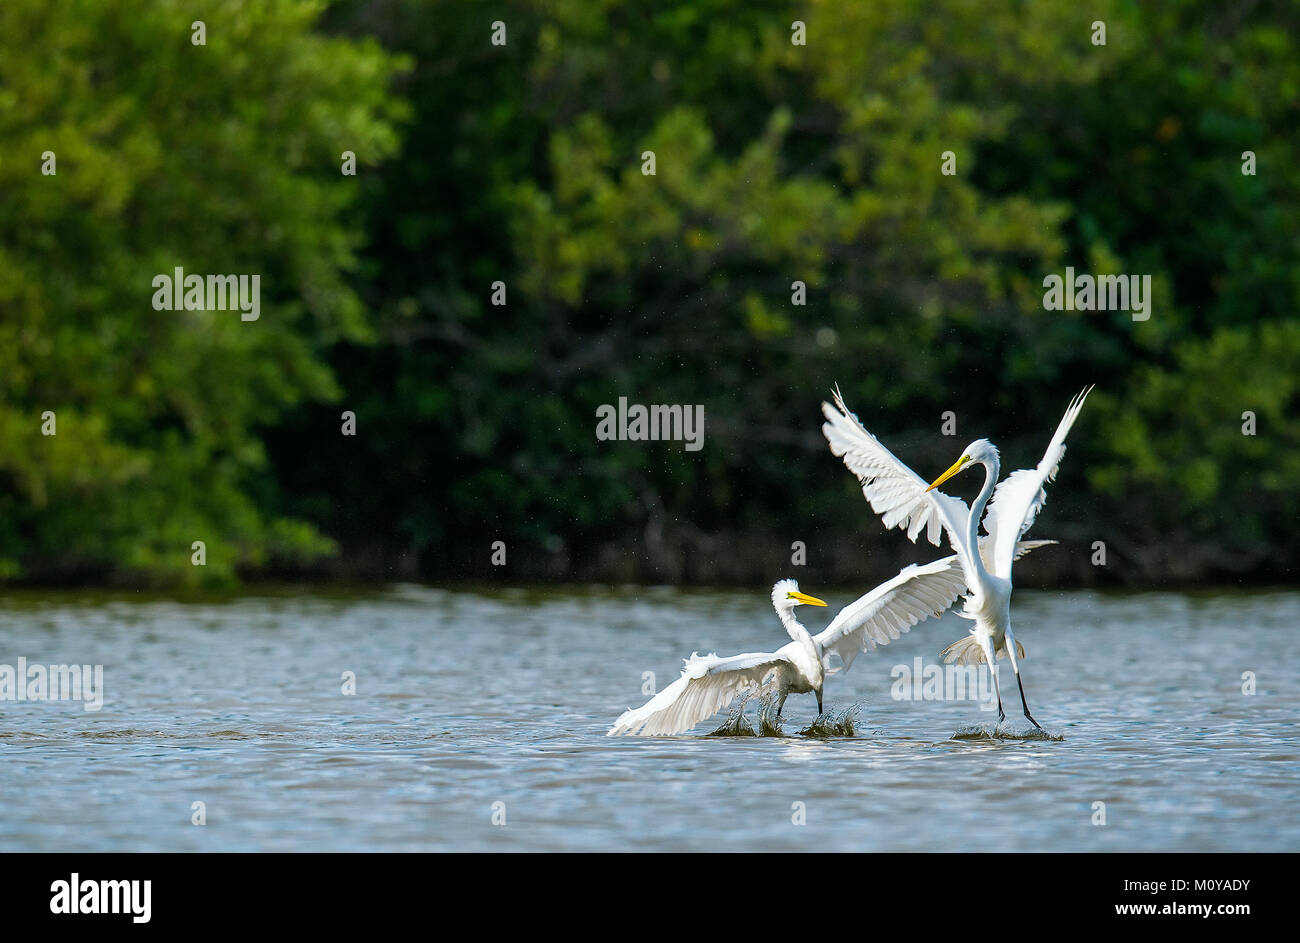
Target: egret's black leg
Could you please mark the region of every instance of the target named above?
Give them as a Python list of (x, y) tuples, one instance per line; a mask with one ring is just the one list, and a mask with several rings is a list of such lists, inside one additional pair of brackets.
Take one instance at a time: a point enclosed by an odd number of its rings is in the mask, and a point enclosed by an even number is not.
[(816, 695), (817, 699), (819, 716), (823, 713), (823, 693), (821, 689), (816, 689)]
[(1016, 675), (1021, 697), (1022, 697), (1022, 704), (1024, 708), (1024, 715), (1039, 731), (1043, 730), (1042, 726), (1033, 718), (1027, 705), (1023, 689), (1023, 685), (1020, 674), (1017, 671)]

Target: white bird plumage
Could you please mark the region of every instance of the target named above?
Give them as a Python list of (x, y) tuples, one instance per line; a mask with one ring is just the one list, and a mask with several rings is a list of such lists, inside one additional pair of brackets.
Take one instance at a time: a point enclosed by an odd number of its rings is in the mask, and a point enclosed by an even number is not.
[[(1046, 500), (1044, 485), (1054, 479), (1065, 450), (1064, 442), (1092, 387), (1088, 387), (1072, 400), (1038, 466), (1015, 472), (998, 484), (1000, 461), (998, 450), (987, 439), (975, 439), (947, 471), (929, 485), (866, 430), (844, 403), (838, 388), (834, 391), (835, 407), (823, 402), (823, 432), (831, 449), (859, 479), (864, 496), (888, 528), (903, 527), (913, 543), (923, 530), (932, 544), (938, 545), (941, 531), (946, 530), (970, 590), (962, 615), (976, 623), (969, 637), (954, 643), (942, 652), (948, 662), (977, 663), (981, 654), (992, 670), (997, 657), (1009, 656), (1017, 680), (1026, 718), (1039, 727), (1028, 709), (1017, 663), (1025, 652), (1012, 633), (1009, 609), (1012, 563), (1026, 548), (1020, 541)], [(983, 464), (987, 477), (979, 495), (969, 509), (963, 500), (938, 492), (936, 487), (968, 466)], [(993, 676), (999, 704), (999, 721), (1005, 720), (995, 670)], [(987, 505), (984, 526), (988, 536), (981, 539), (977, 533)]]
[[(930, 615), (939, 616), (967, 591), (964, 570), (959, 556), (952, 555), (927, 564), (913, 564), (903, 569), (899, 575), (845, 607), (827, 627), (813, 639), (824, 649), (823, 662), (828, 675), (848, 668), (859, 651), (871, 651), (878, 645), (885, 645)], [(1017, 558), (1036, 548), (1057, 543), (1053, 540), (1020, 541), (1016, 553)], [(839, 656), (843, 668), (833, 668), (828, 662), (832, 652)], [(987, 553), (988, 538), (981, 538), (981, 553)], [(934, 609), (927, 615), (917, 616), (928, 604)]]
[[(793, 610), (798, 604), (826, 605), (820, 600), (800, 592), (796, 580), (784, 579), (773, 585), (772, 602), (792, 641), (774, 653), (748, 653), (726, 657), (694, 653), (686, 660), (681, 676), (641, 707), (628, 710), (618, 718), (608, 734), (673, 735), (687, 730), (720, 711), (745, 690), (773, 689), (778, 699), (778, 716), (788, 694), (816, 692), (821, 712), (824, 676), (848, 669), (859, 651), (868, 651), (897, 638), (916, 624), (946, 611), (966, 589), (963, 567), (957, 555), (925, 564), (913, 564), (844, 608), (824, 630), (813, 637), (794, 617)], [(1022, 553), (1053, 541), (1022, 542), (1017, 552)]]
[(796, 580), (779, 580), (772, 589), (772, 603), (792, 641), (774, 653), (749, 653), (728, 657), (691, 655), (680, 677), (640, 708), (629, 710), (619, 717), (608, 734), (670, 735), (683, 732), (719, 712), (737, 695), (748, 689), (773, 690), (778, 700), (778, 715), (788, 694), (816, 692), (820, 713), (825, 670), (823, 660), (827, 644), (838, 653), (869, 639), (873, 645), (914, 624), (944, 610), (956, 598), (949, 566), (934, 564), (924, 568), (912, 566), (845, 609), (827, 629), (814, 638), (794, 616), (793, 609), (800, 604), (827, 605), (822, 601), (799, 591)]

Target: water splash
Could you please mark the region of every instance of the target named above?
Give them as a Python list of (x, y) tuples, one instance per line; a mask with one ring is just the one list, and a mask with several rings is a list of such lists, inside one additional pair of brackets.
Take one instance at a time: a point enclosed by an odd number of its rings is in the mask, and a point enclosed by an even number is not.
[(827, 710), (818, 715), (808, 727), (799, 731), (799, 735), (819, 739), (828, 739), (844, 737), (851, 738), (855, 736), (857, 718), (861, 711), (861, 703), (855, 703), (843, 711)]
[(998, 725), (973, 725), (957, 729), (950, 739), (957, 740), (994, 740), (1062, 742), (1065, 738), (1063, 734), (1045, 731), (1034, 727), (1018, 730)]
[[(753, 737), (757, 735), (745, 716), (745, 709), (753, 695), (749, 692), (742, 692), (730, 712), (726, 720), (716, 729), (705, 735), (709, 737)], [(760, 719), (762, 714), (760, 706)]]
[[(774, 691), (758, 694), (747, 692), (740, 695), (723, 723), (716, 729), (704, 735), (710, 737), (760, 737), (783, 738), (791, 736), (783, 729), (784, 719), (778, 716), (779, 695)], [(861, 709), (861, 703), (855, 703), (843, 711), (828, 710), (818, 715), (807, 728), (797, 731), (796, 735), (817, 739), (851, 738), (856, 736), (856, 725)], [(758, 705), (758, 730), (753, 729), (746, 715), (746, 709), (749, 703), (756, 698)]]
[(759, 735), (765, 737), (785, 737), (782, 727), (783, 720), (778, 714), (778, 698), (773, 694), (765, 694), (759, 700)]

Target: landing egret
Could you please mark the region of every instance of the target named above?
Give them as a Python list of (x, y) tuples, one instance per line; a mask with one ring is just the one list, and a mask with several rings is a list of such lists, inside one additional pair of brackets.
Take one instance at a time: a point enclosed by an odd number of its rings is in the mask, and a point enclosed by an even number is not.
[[(946, 663), (977, 664), (981, 657), (990, 667), (998, 699), (999, 723), (1005, 721), (995, 667), (995, 657), (1009, 656), (1019, 689), (1026, 719), (1042, 730), (1028, 709), (1018, 666), (1025, 649), (1014, 639), (1009, 612), (1012, 567), (1020, 537), (1028, 530), (1046, 500), (1045, 483), (1054, 479), (1065, 450), (1064, 441), (1092, 387), (1087, 387), (1071, 401), (1040, 463), (1033, 469), (1015, 471), (999, 484), (999, 450), (985, 438), (972, 441), (953, 465), (930, 484), (905, 465), (863, 427), (845, 405), (837, 387), (834, 393), (835, 407), (823, 402), (822, 409), (827, 421), (821, 428), (832, 450), (859, 479), (865, 497), (887, 528), (904, 527), (913, 543), (924, 528), (931, 544), (938, 545), (941, 531), (945, 529), (963, 570), (970, 594), (960, 615), (975, 622), (969, 636), (943, 649)], [(963, 500), (936, 491), (937, 487), (962, 470), (977, 464), (985, 466), (985, 484), (969, 511)], [(990, 496), (994, 499), (983, 522), (988, 537), (978, 538), (978, 528)]]
[[(785, 578), (774, 585), (771, 598), (774, 608), (792, 641), (774, 653), (749, 653), (726, 657), (692, 654), (678, 679), (639, 708), (628, 710), (618, 718), (608, 734), (672, 735), (685, 731), (719, 712), (737, 695), (748, 689), (776, 691), (779, 717), (788, 694), (816, 692), (819, 714), (823, 708), (822, 694), (825, 675), (849, 668), (858, 651), (882, 646), (925, 619), (944, 613), (966, 589), (966, 578), (957, 555), (923, 565), (911, 564), (891, 579), (844, 608), (824, 630), (813, 637), (793, 616), (796, 605), (826, 606), (826, 602), (799, 591), (797, 581)], [(1020, 553), (1039, 544), (1021, 544)]]

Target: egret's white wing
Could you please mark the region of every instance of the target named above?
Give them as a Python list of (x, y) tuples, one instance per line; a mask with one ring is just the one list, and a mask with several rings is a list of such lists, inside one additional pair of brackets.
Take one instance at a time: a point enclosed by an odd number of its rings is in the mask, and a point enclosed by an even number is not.
[[(954, 555), (924, 565), (912, 564), (905, 568), (895, 577), (845, 607), (815, 639), (823, 651), (823, 665), (830, 673), (848, 669), (859, 651), (869, 651), (899, 637), (913, 626), (948, 609), (967, 589), (966, 577), (958, 556)], [(1017, 548), (1017, 557), (1039, 547), (1056, 543), (1052, 540), (1022, 541)], [(842, 668), (832, 668), (829, 655), (837, 654), (843, 663)], [(981, 555), (985, 555), (991, 546), (987, 537), (980, 542)]]
[[(877, 645), (886, 645), (920, 622), (944, 613), (966, 590), (966, 575), (960, 559), (955, 555), (924, 564), (914, 563), (904, 568), (893, 578), (842, 609), (832, 622), (815, 636), (815, 640), (822, 648), (822, 664), (830, 674), (840, 671), (848, 671), (859, 652), (869, 652)], [(1056, 544), (1055, 540), (1022, 540), (1014, 550), (1018, 558), (1047, 544)], [(980, 554), (986, 555), (991, 547), (987, 536), (980, 540)], [(831, 667), (831, 653), (840, 657), (843, 667)]]
[(966, 580), (959, 558), (954, 555), (925, 565), (911, 564), (895, 577), (877, 587), (840, 611), (832, 622), (814, 638), (823, 650), (823, 666), (832, 671), (830, 656), (835, 653), (843, 661), (843, 670), (847, 670), (859, 651), (868, 651), (899, 637), (914, 625), (928, 618), (942, 614), (966, 591)]
[(620, 716), (607, 735), (636, 734), (652, 736), (677, 734), (685, 731), (722, 710), (738, 694), (748, 688), (761, 686), (773, 671), (784, 666), (794, 667), (784, 656), (772, 653), (749, 653), (726, 657), (693, 654), (686, 662), (681, 676), (640, 708), (630, 709)]
[(823, 402), (822, 409), (827, 421), (821, 428), (832, 450), (859, 479), (865, 497), (887, 528), (903, 527), (912, 542), (924, 529), (931, 544), (938, 546), (945, 525), (955, 550), (962, 552), (965, 540), (964, 526), (969, 512), (965, 502), (936, 490), (926, 492), (928, 483), (897, 458), (861, 425), (856, 416), (848, 411), (837, 387), (834, 393), (835, 407)]
[(1036, 468), (1015, 471), (998, 484), (984, 518), (984, 528), (993, 544), (991, 572), (1000, 577), (1010, 579), (1015, 547), (1021, 536), (1029, 529), (1046, 500), (1045, 483), (1054, 479), (1065, 451), (1065, 439), (1091, 390), (1091, 385), (1072, 400), (1055, 433), (1042, 459)]

